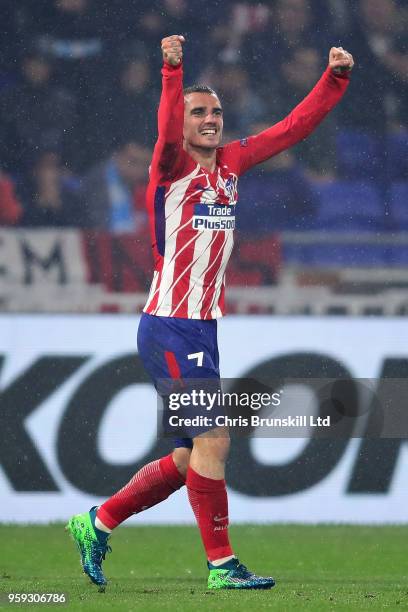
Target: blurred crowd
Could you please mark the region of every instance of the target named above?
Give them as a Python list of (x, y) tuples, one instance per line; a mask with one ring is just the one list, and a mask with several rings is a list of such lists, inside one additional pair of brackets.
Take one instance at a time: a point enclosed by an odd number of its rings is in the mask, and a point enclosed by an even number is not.
[[(247, 203), (247, 230), (254, 233), (277, 227), (309, 227), (316, 208), (317, 186), (335, 180), (374, 180), (385, 195), (390, 180), (408, 181), (407, 163), (401, 162), (408, 140), (408, 5), (402, 0), (266, 0), (259, 2), (228, 0), (104, 0), (2, 0), (2, 21), (0, 37), (0, 225), (34, 226), (68, 226), (142, 232), (146, 229), (144, 197), (152, 148), (156, 137), (156, 111), (160, 93), (161, 37), (176, 33), (185, 35), (185, 84), (208, 83), (218, 92), (225, 111), (225, 141), (243, 137), (279, 121), (311, 90), (327, 64), (329, 47), (341, 45), (353, 53), (356, 65), (347, 97), (307, 141), (261, 166), (242, 180), (242, 197)], [(401, 167), (397, 176), (391, 174), (399, 164), (384, 159), (394, 150)], [(362, 176), (352, 175), (359, 163)], [(350, 153), (357, 146), (356, 163)], [(256, 199), (256, 214), (251, 206)]]

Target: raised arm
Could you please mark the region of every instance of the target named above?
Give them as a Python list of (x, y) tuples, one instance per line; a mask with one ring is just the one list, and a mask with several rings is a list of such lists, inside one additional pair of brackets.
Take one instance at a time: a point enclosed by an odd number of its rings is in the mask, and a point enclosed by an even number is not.
[[(306, 97), (286, 118), (264, 131), (240, 142), (240, 175), (254, 166), (287, 149), (304, 139), (313, 131), (340, 100), (346, 91), (349, 80), (349, 73), (354, 64), (352, 56), (341, 48), (332, 48), (329, 53), (329, 65), (316, 85)], [(231, 145), (238, 146), (238, 142)]]
[(183, 36), (176, 35), (167, 37), (162, 40), (163, 65), (162, 70), (162, 90), (158, 112), (158, 138), (155, 146), (152, 163), (152, 170), (166, 177), (171, 177), (176, 171), (182, 154), (184, 110), (183, 83), (182, 58), (182, 44), (184, 40)]

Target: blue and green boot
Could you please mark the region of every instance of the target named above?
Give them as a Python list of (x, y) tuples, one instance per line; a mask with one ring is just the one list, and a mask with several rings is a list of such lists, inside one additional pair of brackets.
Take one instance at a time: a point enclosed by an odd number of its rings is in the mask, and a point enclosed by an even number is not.
[(208, 567), (210, 571), (208, 579), (208, 589), (271, 589), (275, 584), (274, 578), (269, 577), (264, 577), (258, 576), (248, 570), (237, 558), (233, 558), (222, 565), (217, 567), (208, 562)]
[(102, 562), (105, 558), (107, 552), (111, 552), (111, 548), (107, 543), (109, 535), (95, 527), (95, 522), (97, 507), (93, 507), (90, 511), (83, 514), (79, 514), (72, 517), (66, 526), (66, 530), (70, 532), (73, 539), (77, 545), (80, 554), (82, 567), (84, 572), (90, 579), (95, 584), (99, 586), (102, 592), (105, 588), (107, 581), (102, 570)]

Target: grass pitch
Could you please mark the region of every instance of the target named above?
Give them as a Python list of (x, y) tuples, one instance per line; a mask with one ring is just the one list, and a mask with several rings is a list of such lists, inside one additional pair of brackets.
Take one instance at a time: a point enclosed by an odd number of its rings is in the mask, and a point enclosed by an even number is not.
[[(254, 571), (275, 576), (277, 586), (269, 591), (206, 591), (207, 568), (198, 532), (195, 527), (125, 527), (117, 530), (111, 539), (113, 553), (107, 556), (104, 566), (109, 582), (106, 592), (102, 594), (82, 575), (76, 547), (61, 525), (41, 526), (16, 526), (0, 525), (0, 593), (14, 592), (37, 593), (67, 592), (69, 600), (67, 605), (46, 605), (45, 609), (104, 611), (217, 611), (280, 610), (309, 610), (315, 612), (322, 610), (408, 610), (408, 558), (407, 551), (408, 527), (310, 526), (236, 526), (231, 528), (231, 540), (242, 562)], [(44, 606), (25, 604), (24, 609), (38, 609)], [(4, 608), (12, 609), (18, 606), (3, 603)]]

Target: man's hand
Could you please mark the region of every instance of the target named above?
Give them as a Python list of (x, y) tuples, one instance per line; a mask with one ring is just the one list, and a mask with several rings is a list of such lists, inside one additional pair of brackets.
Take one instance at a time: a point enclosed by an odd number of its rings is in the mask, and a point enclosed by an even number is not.
[(182, 45), (185, 41), (184, 37), (180, 35), (173, 35), (162, 39), (161, 45), (163, 56), (163, 60), (167, 63), (173, 66), (177, 66), (181, 62), (183, 54), (182, 49)]
[(333, 72), (339, 74), (347, 71), (351, 71), (354, 65), (354, 61), (352, 55), (341, 47), (337, 48), (335, 47), (331, 47), (329, 55), (329, 65)]

